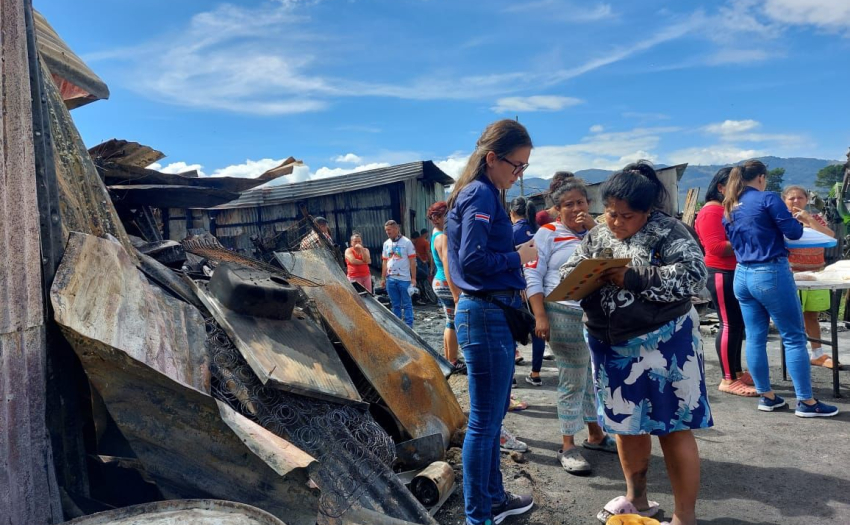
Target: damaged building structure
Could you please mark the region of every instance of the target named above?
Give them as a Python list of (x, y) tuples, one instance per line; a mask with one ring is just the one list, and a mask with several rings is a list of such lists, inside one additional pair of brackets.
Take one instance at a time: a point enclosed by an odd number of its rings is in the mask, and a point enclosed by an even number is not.
[[(424, 227), (424, 211), (452, 181), (429, 161), (400, 166), (375, 173), (318, 182), (332, 191), (312, 195), (313, 181), (269, 189), (251, 189), (293, 171), (295, 158), (256, 179), (201, 178), (190, 174), (168, 175), (145, 168), (163, 155), (150, 147), (114, 139), (87, 151), (68, 110), (109, 96), (107, 87), (60, 39), (28, 1), (0, 0), (0, 57), (5, 69), (0, 84), (3, 124), (0, 142), (0, 234), (5, 248), (0, 265), (0, 368), (0, 516), (10, 524), (107, 523), (134, 516), (207, 517), (206, 524), (226, 516), (234, 523), (292, 524), (434, 524), (432, 513), (452, 492), (454, 474), (443, 460), (450, 441), (467, 421), (446, 379), (452, 369), (443, 358), (374, 299), (351, 286), (338, 262), (339, 252), (327, 242), (301, 251), (297, 240), (316, 231), (310, 213), (325, 214), (340, 236), (378, 220), (375, 208), (389, 203), (393, 218), (412, 227)], [(238, 218), (252, 209), (265, 218), (251, 222)], [(259, 248), (263, 257), (255, 258), (248, 248)]]

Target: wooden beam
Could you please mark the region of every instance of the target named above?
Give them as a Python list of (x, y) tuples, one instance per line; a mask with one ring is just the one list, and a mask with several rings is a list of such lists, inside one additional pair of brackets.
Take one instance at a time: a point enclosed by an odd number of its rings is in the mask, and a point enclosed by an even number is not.
[(52, 452), (45, 421), (46, 407), (46, 349), (42, 282), (40, 226), (34, 162), (33, 122), (25, 15), (25, 9), (31, 9), (30, 1), (0, 0), (0, 119), (0, 243), (4, 248), (0, 254), (0, 319), (0, 514), (4, 523), (57, 523), (62, 521), (59, 493), (53, 468)]
[(690, 188), (688, 191), (683, 209), (682, 221), (689, 226), (693, 226), (696, 214), (696, 209), (700, 192), (700, 188)]

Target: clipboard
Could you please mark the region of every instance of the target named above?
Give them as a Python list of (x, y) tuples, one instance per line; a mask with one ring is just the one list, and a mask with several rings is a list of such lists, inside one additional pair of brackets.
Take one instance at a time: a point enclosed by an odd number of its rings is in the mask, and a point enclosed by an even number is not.
[(555, 302), (567, 300), (577, 301), (582, 299), (603, 286), (603, 283), (598, 281), (598, 277), (605, 269), (625, 267), (631, 262), (631, 258), (612, 258), (608, 259), (586, 259), (579, 263), (572, 271), (543, 301), (548, 302)]

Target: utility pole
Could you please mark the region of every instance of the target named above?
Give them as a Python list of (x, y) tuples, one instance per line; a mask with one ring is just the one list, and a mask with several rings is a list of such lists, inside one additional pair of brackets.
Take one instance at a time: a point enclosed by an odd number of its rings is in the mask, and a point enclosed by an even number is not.
[[(524, 173), (522, 173), (519, 178), (520, 186), (520, 196), (524, 197)], [(517, 114), (515, 117), (516, 122), (520, 122)]]

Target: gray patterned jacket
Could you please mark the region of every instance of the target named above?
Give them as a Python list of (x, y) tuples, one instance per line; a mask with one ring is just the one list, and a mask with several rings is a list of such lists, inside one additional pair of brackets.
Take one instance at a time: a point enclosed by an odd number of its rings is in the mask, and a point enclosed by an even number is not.
[(700, 247), (681, 222), (661, 212), (652, 212), (646, 225), (630, 238), (623, 241), (617, 239), (604, 223), (591, 230), (569, 260), (560, 269), (561, 279), (567, 276), (583, 259), (603, 257), (603, 252), (611, 252), (614, 258), (630, 258), (632, 262), (624, 280), (624, 290), (612, 285), (606, 285), (583, 299), (581, 305), (587, 315), (587, 331), (594, 337), (608, 343), (617, 343), (648, 333), (689, 311), (691, 307), (690, 297), (699, 295), (706, 282), (707, 272)]

